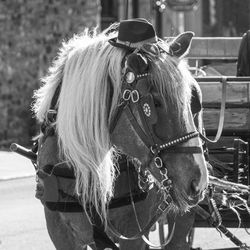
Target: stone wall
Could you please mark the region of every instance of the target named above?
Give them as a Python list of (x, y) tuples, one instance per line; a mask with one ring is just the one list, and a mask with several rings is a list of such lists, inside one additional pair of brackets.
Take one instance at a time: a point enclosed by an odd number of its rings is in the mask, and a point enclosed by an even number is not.
[(11, 1), (3, 0), (0, 3), (0, 148), (7, 148), (11, 142), (17, 142), (26, 146), (30, 144), (32, 138), (37, 132), (37, 126), (30, 109), (30, 105), (32, 101), (33, 91), (39, 87), (40, 83), (40, 78), (44, 76), (53, 59), (56, 55), (62, 40), (71, 37), (73, 33), (80, 32), (86, 27), (91, 27), (99, 25), (100, 13), (100, 7), (99, 0), (15, 0)]

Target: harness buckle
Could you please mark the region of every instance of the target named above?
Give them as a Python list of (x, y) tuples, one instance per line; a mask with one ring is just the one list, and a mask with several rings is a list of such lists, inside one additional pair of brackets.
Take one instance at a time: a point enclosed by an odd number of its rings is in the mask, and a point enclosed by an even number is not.
[(123, 93), (122, 98), (126, 101), (128, 101), (130, 98), (131, 94), (131, 90), (127, 89), (125, 89)]
[(157, 168), (161, 169), (163, 165), (162, 160), (161, 158), (157, 156), (157, 157), (154, 158), (154, 162)]
[(53, 109), (49, 109), (47, 112), (47, 121), (50, 123), (54, 123), (56, 121), (57, 111)]
[(169, 205), (173, 202), (173, 200), (171, 196), (171, 195), (168, 194), (165, 198), (165, 202)]
[(139, 101), (139, 92), (137, 90), (133, 90), (131, 93), (131, 98), (133, 103), (135, 103)]
[(159, 210), (164, 213), (167, 209), (170, 204), (170, 202), (168, 202), (165, 198), (165, 201), (164, 199), (158, 207)]
[(172, 181), (168, 178), (166, 178), (162, 180), (161, 183), (162, 186), (165, 190), (169, 191), (170, 190), (172, 186)]

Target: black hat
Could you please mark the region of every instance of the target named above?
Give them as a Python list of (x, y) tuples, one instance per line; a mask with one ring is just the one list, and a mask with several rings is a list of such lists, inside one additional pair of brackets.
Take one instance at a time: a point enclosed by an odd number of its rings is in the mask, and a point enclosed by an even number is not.
[(143, 44), (148, 43), (156, 43), (158, 40), (154, 29), (151, 23), (150, 23), (145, 19), (141, 18), (138, 18), (134, 19), (122, 20), (119, 25), (118, 32), (118, 37), (113, 38), (109, 40), (109, 42), (112, 46), (129, 49), (133, 49), (140, 48)]

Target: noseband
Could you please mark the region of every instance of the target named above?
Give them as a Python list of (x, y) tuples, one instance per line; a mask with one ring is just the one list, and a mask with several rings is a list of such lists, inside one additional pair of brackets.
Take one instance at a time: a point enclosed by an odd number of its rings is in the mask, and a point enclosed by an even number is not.
[[(198, 154), (202, 154), (203, 152), (202, 148), (198, 146), (179, 146), (182, 144), (200, 135), (198, 131), (190, 132), (172, 140), (164, 142), (159, 138), (156, 135), (153, 129), (152, 125), (156, 123), (157, 119), (157, 115), (153, 98), (148, 87), (147, 92), (141, 87), (149, 82), (151, 76), (148, 72), (148, 64), (146, 54), (135, 52), (127, 56), (125, 64), (126, 65), (125, 72), (122, 78), (122, 92), (119, 104), (110, 125), (110, 134), (112, 134), (123, 112), (125, 113), (136, 133), (145, 146), (149, 149), (150, 155), (149, 160), (145, 166), (149, 166), (152, 161), (159, 170), (162, 176), (162, 181), (157, 183), (161, 190), (169, 191), (172, 186), (172, 182), (167, 175), (167, 169), (164, 165), (160, 155), (162, 152), (173, 153)], [(133, 112), (133, 107), (137, 107), (140, 119), (140, 123)], [(141, 65), (143, 70), (137, 68)]]

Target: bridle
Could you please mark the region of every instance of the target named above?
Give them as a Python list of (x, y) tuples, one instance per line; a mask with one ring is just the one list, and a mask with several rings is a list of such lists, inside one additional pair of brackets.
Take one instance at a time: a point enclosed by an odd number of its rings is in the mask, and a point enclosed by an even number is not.
[[(149, 90), (146, 92), (141, 90), (140, 86), (143, 81), (150, 81), (151, 76), (148, 72), (148, 67), (143, 66), (146, 70), (142, 73), (130, 66), (131, 57), (142, 57), (147, 59), (147, 51), (145, 54), (145, 50), (139, 51), (137, 50), (127, 56), (125, 64), (126, 65), (125, 72), (122, 77), (122, 90), (118, 106), (113, 115), (110, 125), (110, 134), (112, 135), (118, 123), (122, 113), (125, 113), (131, 125), (136, 132), (141, 141), (148, 149), (150, 153), (149, 161), (145, 165), (147, 170), (152, 174), (148, 166), (153, 162), (155, 167), (159, 169), (161, 176), (161, 181), (154, 180), (160, 191), (163, 191), (164, 197), (157, 209), (155, 214), (148, 224), (137, 234), (129, 238), (122, 235), (111, 225), (109, 225), (109, 230), (118, 237), (128, 240), (133, 240), (142, 237), (146, 238), (144, 235), (159, 218), (164, 213), (169, 209), (170, 205), (173, 201), (169, 191), (172, 189), (172, 181), (168, 176), (168, 172), (166, 166), (164, 166), (161, 156), (161, 152), (174, 153), (197, 154), (202, 154), (204, 150), (199, 146), (182, 146), (182, 144), (193, 138), (201, 136), (198, 131), (190, 132), (168, 141), (164, 141), (157, 137), (152, 126), (157, 120), (157, 116), (153, 97)], [(133, 112), (135, 108), (138, 110), (140, 122)], [(144, 239), (146, 243), (154, 247), (147, 239)], [(170, 242), (170, 238), (163, 244), (166, 245)]]
[[(146, 71), (142, 73), (137, 73), (129, 64), (129, 58), (127, 58), (126, 63), (128, 65), (122, 77), (122, 91), (119, 103), (110, 124), (110, 134), (113, 133), (123, 112), (124, 112), (129, 120), (131, 125), (136, 132), (142, 143), (148, 148), (150, 153), (149, 162), (145, 163), (148, 165), (152, 162), (154, 162), (155, 166), (159, 169), (164, 178), (162, 182), (164, 189), (169, 179), (167, 176), (166, 169), (160, 156), (162, 152), (166, 151), (170, 153), (202, 154), (204, 150), (199, 146), (179, 146), (193, 138), (201, 136), (198, 131), (190, 132), (169, 141), (162, 141), (155, 133), (152, 125), (156, 123), (157, 117), (153, 97), (149, 90), (144, 93), (146, 91), (142, 91), (140, 85), (143, 80), (146, 85), (146, 81), (150, 81), (150, 74)], [(145, 59), (145, 54), (137, 51), (132, 53), (133, 57), (140, 56), (142, 55)], [(134, 107), (138, 110), (140, 121), (140, 123), (137, 118), (133, 113)]]

